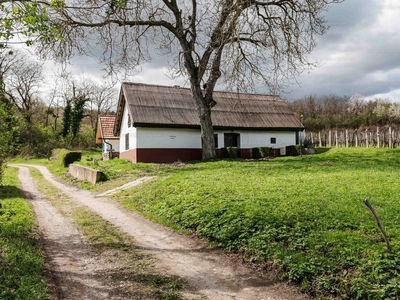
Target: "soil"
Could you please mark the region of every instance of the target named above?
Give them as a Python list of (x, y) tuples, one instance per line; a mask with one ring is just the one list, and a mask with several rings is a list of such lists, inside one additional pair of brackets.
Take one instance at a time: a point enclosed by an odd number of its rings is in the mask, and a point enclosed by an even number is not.
[[(159, 274), (178, 277), (185, 283), (182, 292), (183, 299), (210, 299), (251, 300), (255, 299), (274, 300), (302, 300), (311, 298), (298, 292), (295, 287), (278, 280), (274, 272), (259, 272), (241, 262), (238, 258), (219, 249), (212, 248), (196, 237), (177, 233), (150, 221), (136, 213), (125, 210), (119, 203), (106, 197), (97, 197), (91, 192), (80, 189), (53, 176), (44, 166), (33, 166), (40, 171), (45, 179), (70, 198), (71, 205), (82, 205), (94, 212), (130, 236), (143, 255), (151, 257), (154, 267)], [(27, 165), (19, 165), (19, 178), (22, 190), (31, 201), (43, 238), (46, 257), (46, 267), (52, 299), (148, 299), (145, 289), (149, 286), (140, 285), (130, 286), (132, 272), (125, 272), (130, 266), (123, 266), (125, 260), (105, 259), (108, 254), (103, 252), (101, 256), (96, 253), (78, 230), (72, 219), (56, 210), (37, 188), (30, 175)], [(114, 276), (117, 272), (121, 276)], [(112, 265), (109, 260), (115, 261)], [(121, 280), (122, 275), (126, 276)]]

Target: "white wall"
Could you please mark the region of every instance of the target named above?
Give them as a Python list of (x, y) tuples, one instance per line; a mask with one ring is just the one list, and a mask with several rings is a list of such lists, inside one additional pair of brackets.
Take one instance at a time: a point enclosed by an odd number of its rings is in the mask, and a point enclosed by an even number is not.
[(137, 148), (185, 148), (196, 149), (201, 148), (201, 139), (200, 130), (192, 129), (168, 128), (137, 128)]
[[(137, 128), (137, 148), (190, 148), (192, 149), (201, 148), (201, 139), (200, 130), (192, 129), (184, 129), (150, 128)], [(267, 146), (277, 148), (295, 144), (296, 140), (296, 132), (289, 132), (273, 131), (269, 132), (251, 131), (242, 131), (216, 130), (214, 134), (218, 134), (218, 148), (224, 147), (224, 133), (240, 133), (240, 148), (251, 148), (261, 146)], [(276, 144), (271, 144), (271, 138), (276, 138)], [(120, 145), (124, 148), (124, 143)]]
[(128, 127), (128, 110), (126, 106), (128, 104), (125, 104), (125, 108), (123, 114), (121, 123), (120, 134), (119, 151), (121, 152), (126, 151), (125, 142), (126, 134), (129, 134), (129, 149), (133, 149), (137, 147), (137, 129), (134, 127)]
[(117, 152), (119, 152), (120, 146), (120, 141), (118, 140), (112, 139), (114, 140), (107, 140), (109, 139), (105, 140), (106, 143), (105, 144), (103, 140), (103, 153), (106, 153), (111, 148), (109, 144), (111, 144), (113, 150)]
[[(218, 134), (218, 148), (224, 147), (224, 133), (240, 133), (240, 148), (251, 148), (261, 146), (266, 146), (274, 148), (278, 148), (286, 146), (293, 145), (296, 143), (296, 132), (291, 132), (273, 131), (269, 132), (255, 131), (232, 131), (226, 130), (224, 131), (216, 130), (214, 134)], [(276, 144), (271, 144), (271, 138), (276, 138)]]

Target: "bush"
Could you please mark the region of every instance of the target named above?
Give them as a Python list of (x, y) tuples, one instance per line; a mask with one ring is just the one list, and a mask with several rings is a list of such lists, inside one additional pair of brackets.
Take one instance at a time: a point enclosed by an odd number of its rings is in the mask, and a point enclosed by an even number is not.
[(289, 156), (296, 156), (300, 155), (300, 145), (291, 145), (286, 147), (286, 155)]
[(234, 159), (238, 158), (238, 148), (236, 147), (223, 147), (225, 148), (221, 148), (223, 155), (224, 158), (229, 158)]
[(298, 155), (303, 154), (307, 154), (307, 150), (306, 152), (304, 145), (297, 144), (295, 147), (296, 147), (298, 154)]
[(259, 159), (257, 158), (262, 158), (270, 156), (270, 147), (255, 147), (251, 149), (252, 158)]
[(50, 128), (44, 128), (38, 125), (30, 125), (26, 124), (23, 128), (21, 132), (21, 145), (19, 154), (23, 157), (30, 158), (45, 158), (49, 159), (53, 148), (63, 147), (63, 143), (60, 139), (58, 133)]
[(80, 152), (66, 151), (62, 153), (59, 159), (61, 166), (66, 167), (68, 167), (68, 165), (73, 163), (76, 161), (80, 161), (82, 156), (82, 152)]

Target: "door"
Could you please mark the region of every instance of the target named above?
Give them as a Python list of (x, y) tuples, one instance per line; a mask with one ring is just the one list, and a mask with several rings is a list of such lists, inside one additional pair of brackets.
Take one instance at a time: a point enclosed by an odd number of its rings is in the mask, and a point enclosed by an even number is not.
[(238, 147), (239, 149), (240, 141), (240, 134), (238, 133), (224, 133), (224, 147)]

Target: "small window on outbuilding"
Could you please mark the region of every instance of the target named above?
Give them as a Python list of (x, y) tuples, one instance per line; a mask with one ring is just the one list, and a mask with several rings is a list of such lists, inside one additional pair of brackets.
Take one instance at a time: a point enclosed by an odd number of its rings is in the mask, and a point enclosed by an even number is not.
[(214, 140), (215, 148), (218, 148), (218, 134), (214, 134)]
[(128, 127), (131, 127), (131, 119), (129, 113), (128, 114)]
[(270, 142), (272, 144), (276, 144), (276, 138), (275, 137), (271, 137)]
[(129, 150), (129, 133), (126, 133), (125, 136), (125, 150)]

